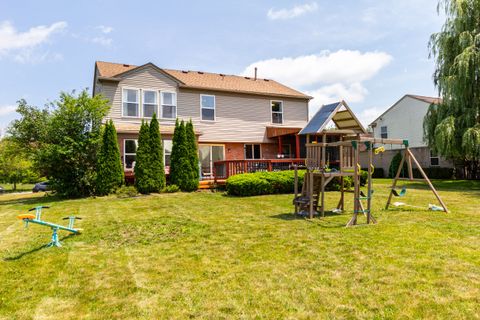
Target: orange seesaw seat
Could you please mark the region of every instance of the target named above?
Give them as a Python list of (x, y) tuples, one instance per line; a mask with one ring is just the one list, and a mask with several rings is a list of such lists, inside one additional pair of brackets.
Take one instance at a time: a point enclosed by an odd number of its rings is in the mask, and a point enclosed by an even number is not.
[(21, 214), (17, 216), (17, 218), (22, 220), (29, 219), (31, 220), (35, 218), (35, 215), (31, 214)]

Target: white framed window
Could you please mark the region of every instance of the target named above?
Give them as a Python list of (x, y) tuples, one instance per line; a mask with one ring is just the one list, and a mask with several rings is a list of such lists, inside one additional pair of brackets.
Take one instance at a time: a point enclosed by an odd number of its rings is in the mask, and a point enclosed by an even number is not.
[(439, 158), (437, 153), (432, 150), (430, 150), (430, 165), (433, 166), (439, 166)]
[(137, 139), (124, 139), (124, 154), (123, 158), (124, 168), (127, 169), (134, 169), (135, 164), (136, 160), (137, 143)]
[(201, 120), (206, 121), (215, 121), (215, 109), (216, 105), (215, 96), (213, 95), (202, 95), (204, 94), (200, 95), (201, 113)]
[(283, 124), (283, 102), (281, 101), (271, 101), (271, 109), (272, 119), (272, 123), (277, 124)]
[(154, 113), (158, 116), (158, 95), (157, 91), (151, 90), (143, 90), (143, 97), (142, 101), (143, 109), (143, 117), (148, 118), (152, 118)]
[(381, 138), (385, 139), (388, 138), (388, 130), (387, 126), (381, 126)]
[(245, 158), (246, 159), (261, 159), (261, 145), (259, 144), (245, 144), (244, 146), (245, 154), (244, 152)]
[(164, 156), (164, 163), (165, 167), (169, 167), (171, 163), (171, 158), (172, 144), (172, 140), (163, 140)]
[(139, 89), (123, 88), (122, 91), (122, 116), (125, 117), (139, 117)]
[(166, 92), (162, 91), (161, 94), (161, 117), (165, 119), (176, 119), (177, 115), (177, 110), (176, 103), (177, 105), (176, 93), (174, 92)]

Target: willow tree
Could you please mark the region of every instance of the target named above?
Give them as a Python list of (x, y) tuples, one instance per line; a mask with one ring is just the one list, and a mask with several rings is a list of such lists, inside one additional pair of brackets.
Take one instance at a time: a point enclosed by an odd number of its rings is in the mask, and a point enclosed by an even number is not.
[(424, 121), (424, 137), (427, 144), (441, 156), (463, 162), (467, 177), (474, 178), (479, 178), (480, 146), (480, 0), (439, 0), (438, 11), (444, 10), (446, 19), (441, 31), (432, 35), (429, 44), (430, 54), (435, 60), (435, 71), (433, 75), (434, 82), (443, 101), (437, 106), (431, 105)]

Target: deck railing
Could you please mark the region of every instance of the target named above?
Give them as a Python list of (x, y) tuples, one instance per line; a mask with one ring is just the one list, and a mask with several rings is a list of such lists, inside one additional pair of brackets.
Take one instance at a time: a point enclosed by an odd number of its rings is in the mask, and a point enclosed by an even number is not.
[(231, 176), (238, 174), (247, 173), (262, 172), (277, 171), (292, 170), (295, 165), (305, 165), (305, 159), (267, 159), (265, 160), (227, 160), (214, 162), (214, 179), (217, 180), (226, 179)]

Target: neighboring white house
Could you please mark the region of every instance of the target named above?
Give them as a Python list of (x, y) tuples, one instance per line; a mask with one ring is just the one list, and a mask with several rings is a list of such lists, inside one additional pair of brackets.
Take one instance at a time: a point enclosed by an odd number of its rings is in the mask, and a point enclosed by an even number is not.
[[(453, 167), (453, 162), (440, 158), (428, 148), (423, 139), (423, 121), (428, 109), (431, 104), (437, 104), (441, 102), (441, 98), (422, 96), (407, 94), (395, 103), (369, 125), (370, 128), (375, 138), (382, 138), (405, 139), (409, 140), (409, 146), (417, 159), (423, 168), (436, 167)], [(374, 157), (374, 165), (378, 168), (382, 167), (387, 175), (391, 160), (401, 147), (395, 146), (385, 145), (386, 151)]]

